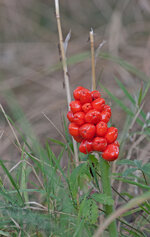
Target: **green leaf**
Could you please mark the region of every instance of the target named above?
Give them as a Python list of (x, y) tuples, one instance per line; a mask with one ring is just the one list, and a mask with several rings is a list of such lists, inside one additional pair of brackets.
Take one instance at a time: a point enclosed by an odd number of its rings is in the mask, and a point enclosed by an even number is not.
[(7, 232), (3, 232), (5, 231), (0, 230), (0, 234), (1, 236), (5, 236), (10, 237), (10, 234)]
[(122, 228), (130, 234), (130, 237), (132, 233), (132, 237), (141, 237), (141, 235), (140, 235), (136, 232), (130, 229), (124, 228), (124, 227)]
[(120, 80), (118, 80), (115, 76), (115, 81), (116, 81), (118, 85), (122, 90), (128, 99), (134, 104), (136, 104), (135, 100), (134, 99), (131, 95), (127, 90)]
[(91, 170), (94, 177), (95, 182), (98, 189), (100, 192), (100, 189), (97, 177), (96, 172), (96, 171), (98, 164), (98, 160), (94, 157), (96, 156), (90, 155), (88, 162)]
[[(106, 88), (100, 83), (101, 86), (106, 92), (119, 106), (128, 114), (133, 117), (135, 116), (135, 115), (131, 109), (128, 108), (130, 107), (128, 107), (119, 99), (114, 95)], [(137, 118), (136, 119), (137, 123), (142, 126), (144, 125), (144, 123), (141, 119)]]
[(147, 93), (150, 88), (150, 79), (149, 79), (145, 89), (143, 93), (143, 95), (141, 99), (141, 101), (144, 99)]
[(135, 165), (134, 161), (125, 159), (121, 159), (123, 160), (119, 160), (115, 163), (118, 165), (128, 165), (135, 166)]
[(143, 165), (141, 169), (141, 170), (149, 176), (150, 176), (150, 163), (147, 163)]
[(50, 138), (48, 138), (50, 141), (63, 147), (67, 146), (62, 142), (58, 140)]
[(98, 164), (98, 159), (94, 156), (96, 155), (89, 154), (88, 157), (90, 162), (95, 163), (93, 164), (97, 166)]
[(67, 123), (65, 117), (63, 117), (63, 122), (65, 135), (67, 142), (70, 143), (71, 139), (69, 134), (68, 129)]
[(142, 167), (142, 162), (138, 160), (134, 160), (134, 163), (136, 167), (140, 170)]
[(0, 164), (3, 169), (5, 172), (12, 185), (16, 190), (20, 199), (22, 203), (24, 203), (22, 197), (18, 188), (13, 178), (8, 170), (5, 166), (3, 162), (1, 161), (3, 160), (0, 160)]
[[(119, 81), (116, 77), (115, 79), (118, 85), (122, 90), (126, 96), (131, 102), (135, 107), (136, 105), (136, 101), (135, 100), (127, 90), (120, 80)], [(140, 106), (142, 101), (142, 88), (144, 87), (141, 87), (141, 89), (139, 93), (138, 102), (138, 106)], [(140, 113), (145, 120), (146, 118), (146, 116), (144, 112), (142, 111), (140, 111)]]
[(86, 199), (82, 201), (80, 205), (79, 212), (79, 216), (80, 216), (86, 220), (84, 221), (90, 222), (88, 223), (93, 224), (97, 222), (98, 214), (99, 216), (98, 211), (98, 207), (95, 202), (94, 200), (90, 199)]
[(150, 190), (150, 187), (147, 185), (142, 184), (137, 182), (132, 181), (132, 180), (121, 178), (114, 177), (114, 179), (121, 181), (125, 183), (131, 184), (137, 186), (141, 188)]
[(149, 77), (147, 76), (146, 75), (146, 74), (140, 71), (132, 65), (130, 64), (126, 61), (122, 59), (111, 55), (107, 53), (100, 53), (100, 56), (101, 58), (110, 60), (116, 63), (126, 70), (135, 75), (139, 78), (140, 78), (145, 81), (149, 81)]
[(79, 234), (81, 229), (83, 228), (84, 220), (81, 220), (76, 227), (75, 234), (74, 232), (73, 237), (81, 236)]
[[(27, 189), (27, 166), (24, 155), (25, 155), (24, 150), (24, 146), (22, 151), (21, 158), (22, 162), (21, 166), (21, 170), (20, 185), (20, 189), (25, 189), (23, 190)], [(25, 202), (28, 202), (29, 200), (28, 195), (29, 194), (25, 191), (21, 193), (24, 197)]]
[(142, 102), (142, 98), (143, 90), (143, 85), (142, 85), (139, 92), (138, 101), (138, 106), (140, 106)]
[(122, 174), (123, 177), (125, 177), (131, 174), (134, 174), (132, 173), (138, 169), (136, 168), (127, 168)]
[(75, 199), (78, 191), (79, 181), (79, 177), (85, 175), (90, 178), (91, 178), (91, 173), (90, 175), (89, 166), (88, 168), (87, 163), (82, 163), (84, 164), (81, 164), (77, 167), (75, 168), (71, 174), (70, 179), (70, 187), (72, 194), (72, 195)]
[(123, 217), (127, 217), (125, 216), (131, 215), (142, 210), (139, 206), (138, 208), (136, 208), (132, 210), (128, 211), (121, 216)]
[(127, 196), (130, 200), (131, 199), (134, 197), (132, 195), (126, 192), (123, 192), (119, 193), (123, 196)]
[(95, 193), (90, 197), (93, 199), (97, 202), (98, 202), (105, 205), (110, 205), (110, 206), (114, 204), (114, 200), (110, 197), (105, 194), (102, 193), (98, 194), (100, 193)]

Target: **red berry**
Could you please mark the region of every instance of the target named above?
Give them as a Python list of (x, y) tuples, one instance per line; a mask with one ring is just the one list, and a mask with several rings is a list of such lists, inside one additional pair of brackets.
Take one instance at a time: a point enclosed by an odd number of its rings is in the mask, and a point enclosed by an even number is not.
[(105, 150), (107, 146), (107, 140), (105, 138), (101, 137), (96, 137), (93, 139), (92, 146), (94, 151), (98, 151), (101, 152)]
[(89, 103), (92, 102), (92, 98), (91, 93), (88, 89), (82, 89), (80, 92), (80, 100), (81, 104)]
[(100, 121), (96, 126), (96, 134), (99, 136), (103, 137), (107, 132), (108, 128), (106, 123), (102, 121)]
[(101, 114), (101, 121), (106, 122), (104, 123), (108, 123), (110, 119), (111, 115), (110, 113), (106, 111), (102, 111)]
[(102, 154), (102, 158), (108, 161), (113, 161), (117, 159), (119, 155), (119, 147), (117, 145), (111, 144), (109, 145), (108, 145), (106, 149)]
[(68, 111), (67, 116), (68, 120), (71, 122), (73, 122), (74, 116), (72, 111)]
[(79, 129), (79, 133), (83, 138), (88, 139), (92, 139), (94, 137), (96, 128), (95, 127), (93, 124), (90, 124), (89, 123), (82, 125)]
[(102, 98), (99, 98), (95, 99), (92, 103), (92, 107), (97, 110), (101, 112), (103, 109), (105, 102), (106, 101)]
[(91, 103), (86, 103), (82, 106), (82, 110), (86, 113), (90, 110), (92, 109), (92, 107)]
[(79, 100), (80, 96), (80, 91), (85, 88), (82, 87), (80, 86), (76, 88), (73, 93), (75, 100)]
[(92, 150), (92, 141), (84, 140), (83, 140), (80, 145), (79, 148), (80, 152), (84, 153), (85, 154), (90, 153)]
[(76, 137), (79, 136), (79, 126), (74, 123), (70, 123), (69, 126), (69, 132), (71, 135)]
[(107, 134), (105, 136), (106, 139), (108, 144), (112, 143), (117, 139), (118, 135), (118, 129), (114, 127), (109, 127), (111, 128), (108, 128)]
[(105, 104), (103, 110), (104, 111), (109, 112), (111, 116), (111, 109), (110, 106)]
[(74, 117), (73, 122), (80, 126), (84, 124), (85, 122), (85, 113), (83, 112), (78, 112), (74, 114)]
[(79, 135), (80, 136), (73, 136), (74, 140), (78, 142), (78, 143), (82, 142), (83, 138)]
[(113, 144), (119, 147), (120, 147), (120, 145), (118, 141), (116, 140)]
[(101, 113), (98, 111), (94, 109), (92, 110), (90, 110), (90, 111), (86, 113), (85, 117), (85, 121), (88, 123), (97, 124), (101, 119)]
[(101, 97), (101, 95), (99, 91), (97, 90), (95, 90), (91, 92), (92, 98), (94, 100)]
[(71, 111), (74, 113), (76, 113), (82, 111), (82, 107), (80, 101), (72, 101), (70, 104)]

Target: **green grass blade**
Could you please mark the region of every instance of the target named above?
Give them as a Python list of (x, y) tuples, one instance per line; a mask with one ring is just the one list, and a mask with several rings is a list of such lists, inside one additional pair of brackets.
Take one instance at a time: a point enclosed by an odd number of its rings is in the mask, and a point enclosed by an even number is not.
[(143, 95), (141, 99), (142, 100), (143, 100), (147, 94), (150, 88), (150, 78), (149, 80), (146, 87), (144, 93), (143, 91)]
[(21, 195), (19, 190), (13, 178), (10, 173), (6, 167), (3, 163), (1, 159), (0, 162), (0, 164), (2, 168), (6, 174), (12, 185), (16, 190), (20, 199), (23, 204), (24, 202)]
[(134, 99), (131, 95), (127, 90), (120, 80), (119, 81), (116, 77), (114, 78), (118, 85), (122, 90), (128, 99), (135, 105), (136, 103)]
[(7, 232), (3, 232), (5, 231), (0, 230), (0, 235), (3, 236), (10, 237), (10, 234)]
[(67, 147), (65, 146), (67, 145), (62, 142), (58, 140), (50, 138), (48, 138), (50, 141), (54, 143), (63, 147)]
[(23, 160), (21, 170), (21, 175), (20, 179), (21, 177), (20, 189), (24, 190), (22, 193), (24, 197), (25, 202), (28, 202), (29, 201), (28, 192), (24, 191), (27, 189), (26, 174), (27, 166), (24, 155), (25, 155), (24, 150), (25, 149), (23, 149), (21, 157), (21, 160)]
[(125, 183), (131, 184), (137, 186), (141, 188), (150, 190), (150, 186), (146, 185), (136, 182), (133, 181), (128, 179), (114, 177), (114, 179), (121, 181)]
[(137, 68), (130, 64), (126, 61), (122, 59), (111, 55), (107, 53), (100, 53), (100, 57), (104, 59), (106, 59), (116, 63), (129, 72), (135, 75), (139, 78), (145, 81), (149, 81), (149, 77), (144, 73), (137, 69)]
[(142, 85), (139, 92), (138, 101), (138, 106), (140, 106), (142, 102), (142, 99), (143, 95), (142, 97), (143, 93), (143, 85)]
[[(114, 95), (106, 88), (100, 83), (100, 85), (106, 92), (119, 106), (128, 114), (133, 117), (135, 116), (131, 109), (129, 109), (126, 105), (125, 106), (123, 102)], [(143, 126), (144, 124), (144, 123), (141, 119), (137, 118), (136, 120), (139, 125)]]

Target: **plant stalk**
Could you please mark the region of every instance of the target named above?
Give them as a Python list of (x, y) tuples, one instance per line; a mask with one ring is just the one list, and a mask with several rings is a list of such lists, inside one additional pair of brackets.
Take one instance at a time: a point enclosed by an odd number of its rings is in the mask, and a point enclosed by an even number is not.
[[(103, 193), (107, 195), (108, 196), (112, 197), (111, 183), (110, 178), (110, 167), (108, 162), (101, 158), (100, 160), (101, 178), (102, 185), (103, 191)], [(94, 34), (92, 29), (91, 28), (90, 34), (91, 52), (91, 57), (92, 75), (92, 90), (95, 90), (96, 88), (96, 82), (95, 65), (95, 58), (94, 41)], [(110, 237), (118, 237), (116, 221), (114, 221), (108, 226), (109, 236)], [(107, 217), (112, 214), (114, 210), (114, 206), (106, 205), (104, 205), (106, 217)]]
[[(62, 30), (60, 18), (59, 4), (59, 0), (55, 0), (55, 5), (56, 17), (58, 30), (59, 38), (60, 49), (62, 60), (62, 62), (64, 74), (65, 85), (67, 97), (68, 108), (69, 110), (69, 105), (71, 101), (71, 96), (70, 91), (68, 71), (67, 64), (66, 56), (64, 46)], [(72, 138), (73, 142), (74, 152), (76, 166), (80, 165), (79, 164), (78, 154), (78, 150), (76, 141)]]
[(96, 75), (95, 70), (95, 57), (94, 42), (94, 33), (92, 28), (90, 32), (90, 37), (91, 51), (91, 59), (92, 73), (92, 90), (96, 90), (96, 78), (95, 73)]
[[(103, 193), (107, 195), (108, 196), (112, 197), (111, 181), (110, 178), (110, 166), (108, 162), (101, 158), (100, 159), (100, 166), (101, 174), (101, 178)], [(112, 237), (118, 237), (116, 221), (114, 221), (108, 226), (109, 236)], [(114, 206), (106, 205), (104, 205), (106, 216), (107, 217), (112, 214), (114, 210)]]

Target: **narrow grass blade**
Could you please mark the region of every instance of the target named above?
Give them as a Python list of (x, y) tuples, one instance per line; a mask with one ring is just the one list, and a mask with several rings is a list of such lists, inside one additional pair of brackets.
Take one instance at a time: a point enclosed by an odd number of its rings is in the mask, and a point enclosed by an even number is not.
[(3, 236), (10, 237), (10, 234), (7, 232), (3, 232), (5, 231), (0, 230), (0, 235)]
[(20, 199), (23, 204), (24, 202), (21, 195), (19, 190), (13, 178), (10, 173), (6, 167), (3, 163), (1, 159), (0, 162), (0, 164), (6, 174), (12, 185), (16, 190)]
[[(130, 109), (119, 99), (114, 95), (106, 88), (100, 83), (101, 86), (106, 92), (119, 106), (128, 114), (133, 117), (135, 116), (131, 109)], [(141, 119), (137, 118), (136, 119), (137, 123), (141, 126), (145, 125), (144, 124), (144, 123)]]
[[(26, 175), (27, 167), (24, 155), (25, 155), (24, 150), (25, 149), (23, 149), (21, 157), (21, 160), (23, 160), (21, 170), (21, 178), (20, 189), (24, 190), (27, 189)], [(28, 202), (29, 200), (28, 196), (28, 192), (24, 191), (22, 193), (24, 197), (25, 202)]]
[(146, 185), (136, 182), (133, 181), (128, 179), (114, 177), (114, 179), (121, 181), (125, 183), (131, 184), (137, 186), (141, 188), (150, 190), (150, 186)]
[(131, 95), (127, 90), (120, 80), (119, 81), (116, 77), (114, 78), (118, 85), (122, 90), (128, 99), (134, 104), (136, 104), (135, 100), (134, 99)]
[(104, 59), (106, 59), (112, 61), (116, 63), (122, 67), (126, 70), (135, 75), (139, 78), (145, 81), (149, 81), (149, 77), (147, 76), (146, 75), (146, 74), (138, 70), (137, 68), (130, 64), (126, 61), (122, 59), (111, 55), (107, 53), (100, 53), (100, 57)]

